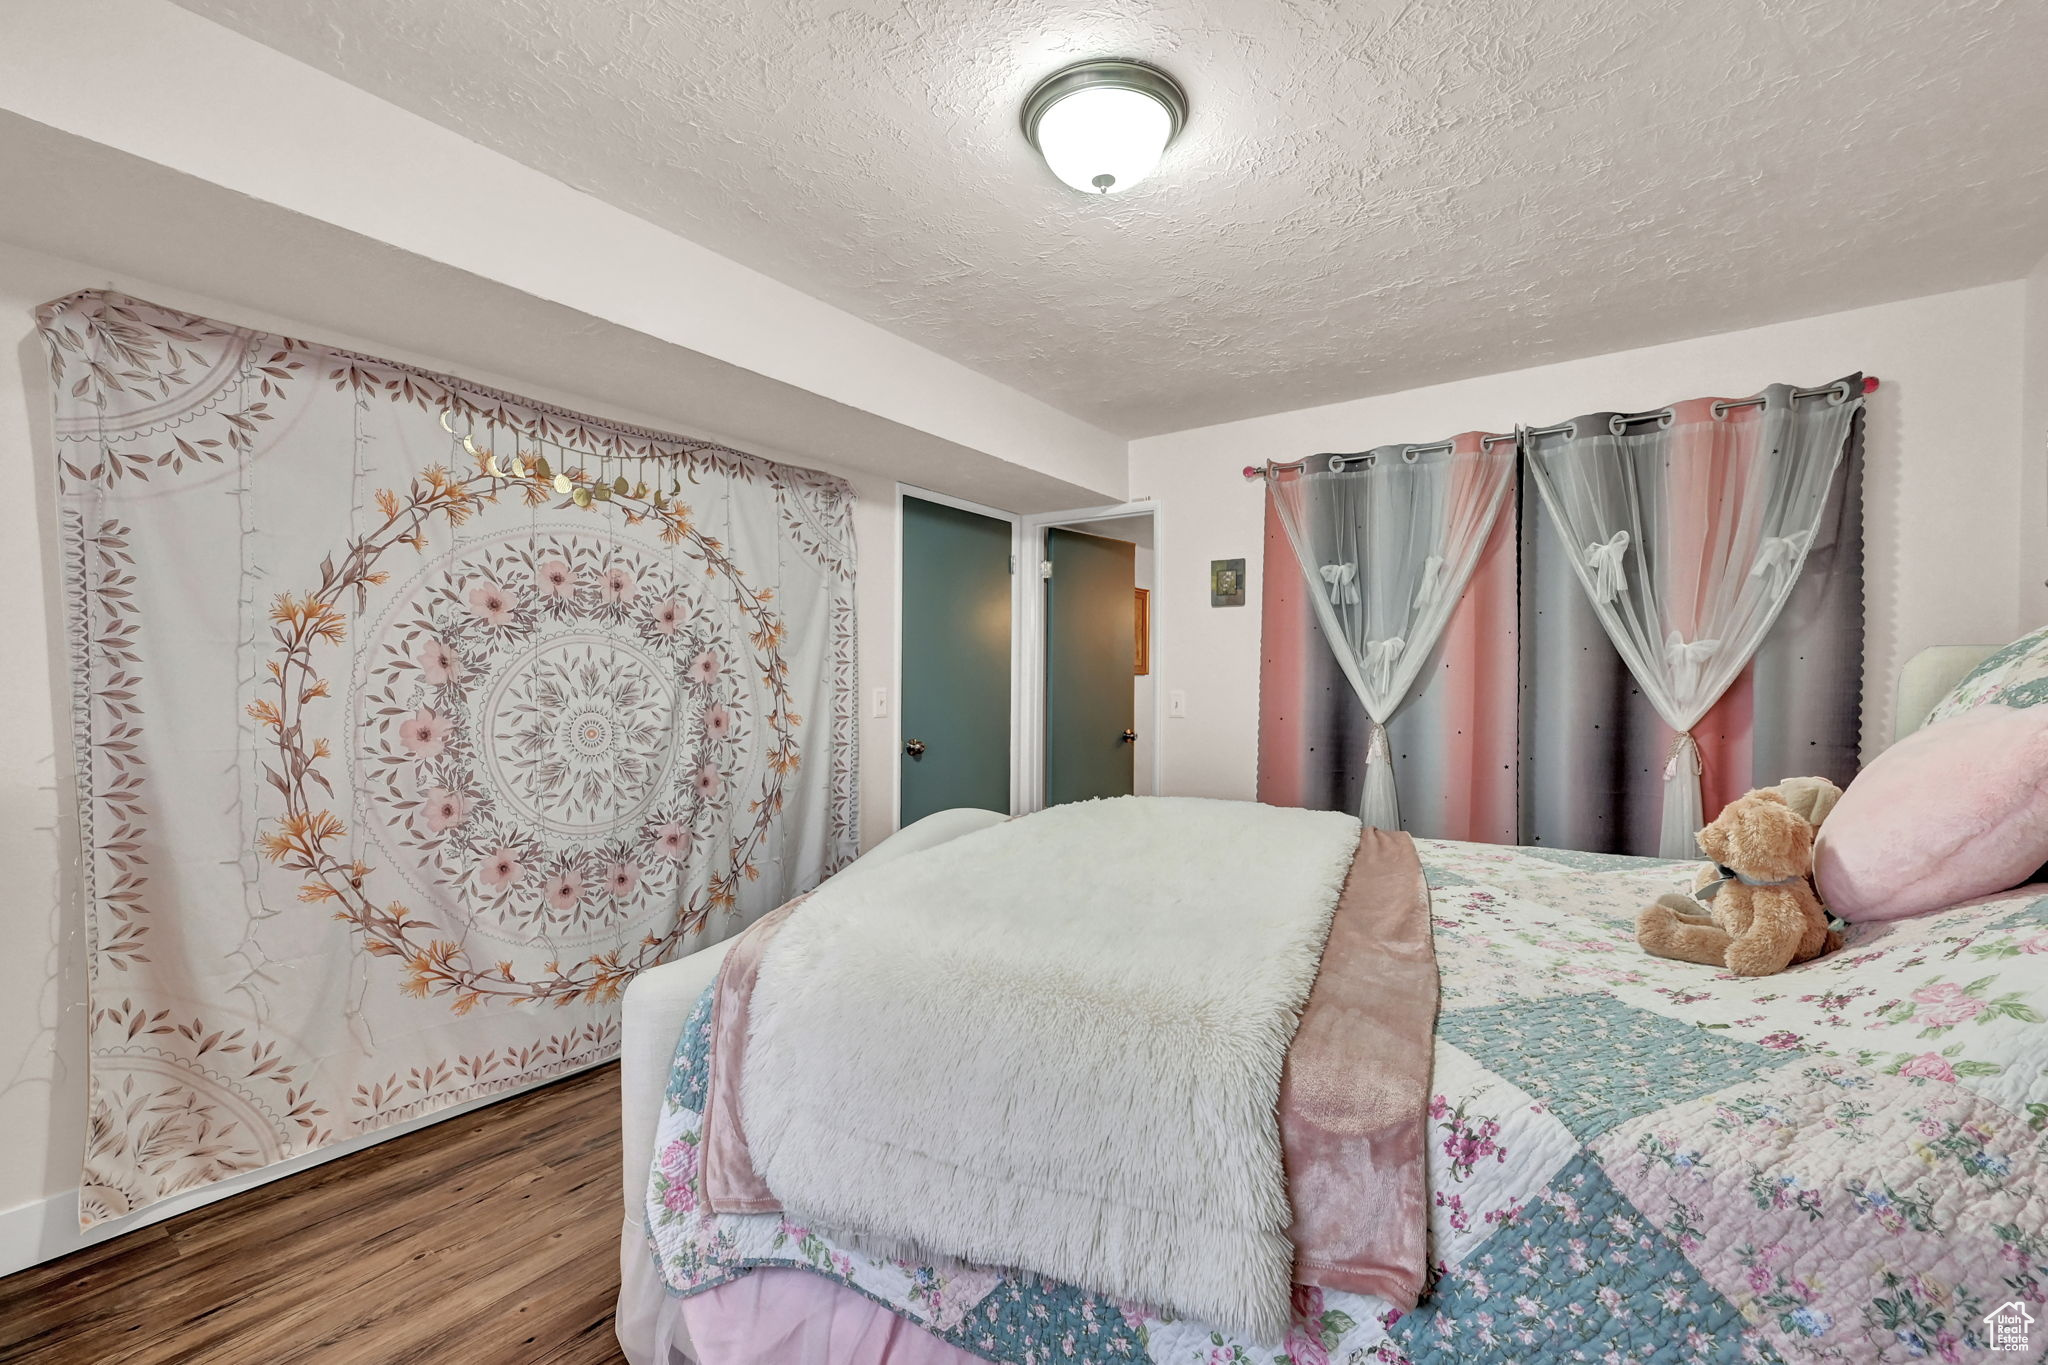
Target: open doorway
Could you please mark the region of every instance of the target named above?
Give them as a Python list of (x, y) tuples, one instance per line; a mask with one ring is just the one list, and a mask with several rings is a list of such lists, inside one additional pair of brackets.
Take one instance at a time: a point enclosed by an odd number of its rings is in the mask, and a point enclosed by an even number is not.
[(1124, 794), (1155, 794), (1159, 699), (1154, 676), (1158, 535), (1156, 509), (1148, 502), (1025, 517), (1020, 534), (1028, 554), (1038, 562), (1037, 591), (1024, 592), (1019, 633), (1020, 679), (1028, 690), (1020, 709), (1019, 759), (1021, 809)]

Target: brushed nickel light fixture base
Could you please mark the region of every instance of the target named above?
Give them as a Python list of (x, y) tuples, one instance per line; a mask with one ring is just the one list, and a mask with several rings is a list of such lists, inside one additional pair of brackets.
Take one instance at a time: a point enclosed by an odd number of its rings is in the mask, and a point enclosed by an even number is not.
[(1025, 100), (1020, 121), (1025, 136), (1059, 178), (1075, 188), (1105, 194), (1129, 188), (1151, 171), (1159, 156), (1184, 127), (1189, 109), (1185, 94), (1172, 78), (1154, 66), (1127, 59), (1100, 59), (1071, 65), (1042, 80)]

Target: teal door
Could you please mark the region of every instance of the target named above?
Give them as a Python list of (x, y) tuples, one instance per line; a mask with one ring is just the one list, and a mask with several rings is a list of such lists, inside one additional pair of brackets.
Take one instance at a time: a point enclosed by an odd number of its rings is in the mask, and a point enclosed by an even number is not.
[(900, 822), (905, 825), (941, 809), (976, 807), (1004, 813), (1011, 811), (1010, 740), (1011, 732), (1012, 526), (1006, 521), (907, 496), (902, 501), (902, 598)]
[(1046, 584), (1045, 804), (1132, 794), (1134, 741), (1135, 548), (1132, 544), (1055, 528), (1047, 533), (1047, 556), (1053, 568)]

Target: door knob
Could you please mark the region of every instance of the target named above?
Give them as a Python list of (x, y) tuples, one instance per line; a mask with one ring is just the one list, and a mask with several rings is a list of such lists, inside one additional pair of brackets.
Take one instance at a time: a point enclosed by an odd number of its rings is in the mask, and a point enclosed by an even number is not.
[(906, 742), (904, 748), (905, 753), (914, 758), (921, 757), (926, 750), (926, 744), (921, 740), (913, 738)]
[(1126, 728), (1121, 733), (1121, 742), (1126, 743), (1135, 744), (1138, 737), (1134, 729), (1130, 728)]

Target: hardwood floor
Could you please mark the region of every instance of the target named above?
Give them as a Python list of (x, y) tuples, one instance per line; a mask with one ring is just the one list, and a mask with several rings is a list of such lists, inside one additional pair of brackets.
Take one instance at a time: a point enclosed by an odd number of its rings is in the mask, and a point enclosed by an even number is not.
[(621, 1365), (611, 1321), (617, 1285), (619, 1081), (616, 1064), (594, 1069), (0, 1280), (0, 1362), (77, 1365), (203, 1362), (207, 1365), (412, 1365)]

